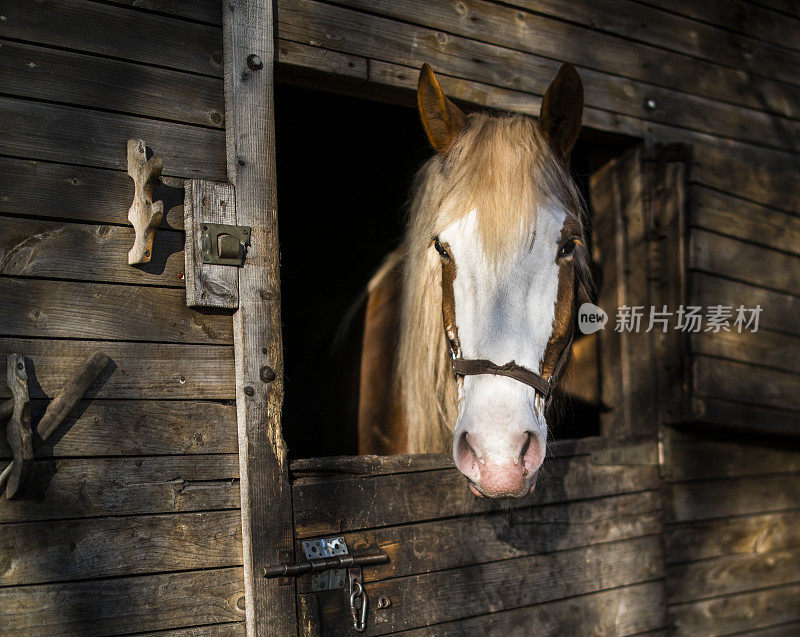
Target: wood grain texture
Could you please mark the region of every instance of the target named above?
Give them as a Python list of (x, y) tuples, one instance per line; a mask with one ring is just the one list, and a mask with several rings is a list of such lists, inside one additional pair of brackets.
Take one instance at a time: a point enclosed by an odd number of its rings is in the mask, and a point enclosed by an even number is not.
[(648, 0), (647, 4), (653, 5), (698, 21), (713, 24), (767, 43), (775, 47), (799, 50), (800, 21), (786, 19), (786, 16), (764, 7), (745, 0), (711, 0), (699, 4), (693, 0)]
[(0, 587), (0, 606), (4, 619), (3, 630), (6, 634), (29, 635), (101, 635), (185, 627), (187, 623), (205, 624), (241, 620), (243, 612), (236, 603), (243, 594), (241, 567), (146, 576), (137, 576), (72, 583), (47, 584), (28, 587)]
[(215, 344), (231, 344), (233, 340), (230, 318), (226, 313), (199, 312), (186, 307), (183, 290), (152, 287), (94, 283), (82, 283), (0, 277), (0, 314), (7, 316), (2, 328), (3, 335), (17, 337), (82, 338), (112, 340), (129, 340)]
[(185, 570), (241, 566), (241, 523), (239, 510), (168, 515), (124, 517), (84, 520), (0, 525), (0, 551), (10, 558), (0, 571), (0, 586), (39, 584), (61, 581), (147, 574)]
[(795, 475), (791, 474), (768, 476), (755, 476), (738, 478), (671, 484), (666, 487), (664, 504), (665, 520), (672, 522), (683, 522), (781, 511), (800, 507), (800, 485)]
[(238, 466), (236, 455), (218, 455), (191, 456), (38, 460), (33, 463), (30, 489), (26, 499), (5, 502), (0, 514), (0, 522), (19, 522), (107, 516), (239, 508)]
[[(37, 458), (88, 456), (100, 457), (107, 456), (185, 455), (237, 452), (235, 406), (229, 403), (202, 401), (85, 400), (80, 402), (47, 443), (36, 448)], [(47, 405), (47, 401), (35, 400), (32, 404), (33, 423), (37, 423)], [(8, 457), (8, 450), (4, 442), (0, 442), (0, 458)]]
[[(127, 225), (127, 213), (133, 192), (133, 184), (124, 171), (102, 169), (0, 157), (0, 170), (5, 178), (0, 181), (0, 212), (35, 217), (48, 217), (60, 220), (74, 220)], [(183, 229), (183, 196), (167, 205), (162, 226), (178, 229)], [(159, 249), (158, 239), (155, 245)]]
[(234, 315), (235, 378), (241, 483), (241, 499), (247, 628), (250, 635), (293, 634), (297, 632), (295, 582), (280, 587), (277, 580), (263, 578), (260, 573), (265, 566), (281, 563), (281, 552), (293, 555), (292, 493), (289, 481), (287, 451), (281, 432), (281, 413), (283, 398), (283, 358), (281, 333), (279, 259), (273, 93), (274, 72), (273, 7), (271, 0), (240, 0), (223, 8), (227, 166), (228, 181), (235, 187), (237, 224), (251, 227), (251, 244), (243, 267), (238, 270), (239, 306)]
[[(735, 309), (742, 305), (746, 308), (755, 308), (757, 304), (763, 308), (759, 318), (759, 330), (764, 328), (794, 334), (800, 334), (800, 322), (796, 319), (800, 312), (800, 297), (763, 288), (703, 273), (691, 272), (689, 278), (688, 304), (706, 307), (718, 305), (729, 306)], [(743, 337), (748, 334), (743, 332)]]
[(800, 414), (800, 375), (760, 367), (755, 374), (752, 366), (742, 363), (700, 356), (695, 356), (692, 365), (692, 383), (694, 393), (700, 397), (704, 396), (796, 411)]
[[(655, 534), (660, 531), (660, 503), (657, 492), (646, 492), (549, 505), (427, 522), (414, 523), (345, 534), (345, 539), (351, 551), (364, 551), (378, 547), (390, 557), (389, 564), (364, 568), (364, 578), (366, 582), (462, 567), (536, 554), (540, 554)], [(298, 583), (300, 592), (310, 592), (310, 577), (303, 577)]]
[[(662, 568), (660, 546), (657, 537), (648, 537), (539, 556), (526, 557), (446, 571), (429, 573), (371, 583), (368, 590), (373, 597), (385, 596), (393, 601), (389, 607), (369, 615), (366, 635), (375, 635), (504, 610), (646, 581), (658, 577)], [(329, 595), (320, 599), (320, 612), (323, 629), (328, 634), (350, 634), (352, 626), (349, 609), (341, 602), (341, 595)], [(656, 598), (649, 601), (656, 606), (662, 602)]]
[(688, 523), (668, 528), (665, 534), (665, 552), (667, 563), (678, 563), (732, 555), (752, 556), (774, 550), (800, 546), (800, 511), (795, 510), (759, 515)]
[(695, 226), (775, 249), (800, 255), (800, 217), (755, 204), (740, 198), (699, 186), (691, 188), (690, 198), (691, 206), (690, 214), (691, 224)]
[(695, 636), (701, 634), (724, 634), (797, 621), (800, 617), (800, 607), (797, 603), (800, 592), (800, 585), (794, 585), (771, 588), (672, 606), (669, 607), (669, 617), (672, 634), (678, 636)]
[(162, 229), (156, 235), (150, 267), (134, 268), (127, 266), (127, 253), (134, 240), (133, 228), (127, 227), (51, 221), (11, 217), (0, 217), (0, 274), (22, 277), (41, 277), (59, 279), (179, 287), (184, 285), (183, 251), (184, 237), (180, 232)]
[(692, 480), (778, 473), (800, 472), (800, 445), (786, 441), (742, 439), (735, 437), (727, 437), (723, 434), (683, 435), (671, 430), (664, 438), (665, 453), (669, 454), (670, 464), (669, 472), (666, 477), (672, 481)]
[(600, 465), (593, 464), (589, 456), (553, 461), (545, 464), (534, 495), (507, 502), (475, 498), (468, 490), (463, 476), (456, 469), (365, 478), (342, 479), (296, 486), (294, 490), (294, 510), (297, 535), (303, 537), (354, 530), (498, 510), (519, 508), (533, 504), (542, 504), (652, 489), (657, 483), (655, 467)]
[(0, 153), (22, 158), (78, 164), (122, 170), (127, 170), (126, 139), (141, 138), (153, 144), (153, 150), (163, 158), (165, 175), (187, 178), (205, 178), (220, 181), (224, 180), (224, 148), (223, 131), (126, 115), (114, 114), (69, 106), (62, 106), (4, 97), (0, 101), (0, 107), (5, 115), (0, 122)]
[(239, 622), (230, 622), (220, 623), (203, 626), (196, 626), (171, 630), (140, 633), (149, 637), (244, 637), (246, 634), (246, 625), (244, 621)]
[(695, 229), (691, 234), (688, 254), (690, 268), (732, 278), (755, 285), (791, 294), (798, 295), (798, 282), (800, 278), (800, 256), (790, 255), (767, 248), (699, 229)]
[(663, 604), (657, 602), (661, 595), (661, 583), (655, 582), (622, 587), (555, 601), (536, 604), (511, 610), (494, 612), (476, 617), (411, 630), (403, 634), (412, 637), (469, 637), (475, 635), (501, 635), (511, 637), (527, 637), (532, 634), (582, 634), (589, 625), (595, 635), (629, 635), (643, 633), (649, 635), (651, 631), (665, 625), (665, 612)]
[[(175, 344), (5, 338), (0, 341), (0, 357), (10, 352), (22, 352), (33, 364), (32, 375), (35, 379), (30, 388), (32, 398), (53, 397), (66, 382), (72, 369), (93, 349), (100, 348), (108, 354), (113, 362), (87, 393), (86, 398), (141, 399), (192, 399), (229, 400), (234, 398), (233, 384), (234, 372), (232, 347), (207, 347)], [(0, 396), (9, 397), (7, 388), (0, 384)]]
[(765, 585), (774, 586), (797, 583), (799, 577), (800, 559), (800, 546), (764, 552), (754, 555), (740, 555), (726, 556), (670, 567), (667, 571), (667, 600), (669, 604), (685, 602), (734, 593), (739, 593), (760, 588)]
[(737, 431), (748, 434), (755, 433), (780, 436), (784, 437), (789, 436), (796, 437), (798, 429), (798, 411), (767, 407), (760, 405), (745, 404), (734, 400), (728, 400), (706, 397), (700, 398), (692, 397), (692, 411), (704, 422), (728, 428), (730, 432)]
[(224, 128), (222, 79), (184, 73), (138, 64), (5, 40), (0, 45), (0, 81), (9, 95), (169, 120), (218, 128)]
[[(0, 36), (74, 50), (191, 72), (203, 75), (222, 76), (222, 34), (219, 28), (161, 16), (146, 12), (133, 12), (123, 7), (76, 0), (51, 0), (47, 4), (13, 3), (3, 9), (5, 19), (0, 24)], [(98, 25), (102, 28), (87, 29), (86, 25)]]
[[(216, 307), (234, 309), (238, 307), (238, 269), (230, 266), (205, 264), (202, 256), (204, 247), (203, 228), (205, 223), (236, 225), (235, 198), (235, 189), (228, 185), (199, 180), (190, 180), (185, 183), (184, 223), (187, 240), (185, 246), (186, 302), (189, 307)], [(218, 246), (213, 246), (215, 252)]]
[[(800, 362), (796, 354), (800, 345), (800, 337), (763, 330), (753, 333), (739, 334), (734, 327), (732, 332), (722, 331), (716, 334), (706, 333), (692, 334), (690, 340), (691, 352), (724, 358), (795, 373), (800, 373)], [(756, 377), (758, 372), (754, 370)]]
[[(705, 49), (706, 55), (685, 56), (674, 47), (651, 46), (636, 35), (647, 32), (648, 21), (669, 32), (672, 21), (685, 29), (688, 20), (623, 0), (608, 0), (594, 9), (597, 15), (582, 21), (592, 23), (590, 30), (574, 23), (589, 2), (579, 2), (577, 9), (558, 8), (557, 2), (515, 0), (510, 7), (480, 0), (468, 0), (459, 4), (413, 0), (399, 3), (388, 0), (343, 0), (340, 4), (398, 21), (396, 29), (405, 29), (409, 23), (437, 30), (436, 52), (456, 52), (461, 48), (475, 47), (477, 59), (486, 59), (485, 52), (502, 46), (511, 55), (518, 51), (578, 65), (586, 88), (587, 104), (646, 119), (750, 140), (759, 143), (785, 146), (770, 126), (774, 118), (758, 109), (797, 118), (799, 111), (795, 106), (776, 98), (785, 90), (785, 96), (794, 95), (797, 87), (774, 83), (776, 79), (798, 84), (795, 60), (800, 60), (798, 53), (776, 50), (753, 41), (744, 53), (737, 37), (706, 25), (693, 25), (694, 32), (672, 34), (668, 39), (672, 43), (685, 39)], [(361, 14), (346, 12), (336, 13), (309, 3), (302, 16), (296, 15), (297, 3), (279, 3), (280, 25), (291, 22), (292, 33), (313, 19), (341, 30), (350, 22), (386, 38), (385, 28)], [(365, 37), (350, 36), (347, 43), (308, 35), (328, 47), (358, 54), (405, 63), (394, 50), (381, 56), (361, 51)], [(603, 28), (602, 24), (617, 21), (628, 37), (620, 39)], [(729, 68), (704, 61), (713, 51), (712, 57), (723, 58)], [(751, 107), (745, 110), (711, 101), (722, 100)], [(756, 139), (753, 133), (760, 128), (769, 138)], [(479, 80), (474, 71), (459, 76)], [(616, 90), (607, 79), (617, 75)], [(470, 40), (456, 44), (455, 34)], [(690, 65), (695, 83), (684, 72)], [(542, 15), (542, 9), (559, 19)], [(520, 83), (529, 80), (521, 72)], [(651, 99), (655, 107), (645, 105)], [(518, 55), (517, 62), (527, 59)]]

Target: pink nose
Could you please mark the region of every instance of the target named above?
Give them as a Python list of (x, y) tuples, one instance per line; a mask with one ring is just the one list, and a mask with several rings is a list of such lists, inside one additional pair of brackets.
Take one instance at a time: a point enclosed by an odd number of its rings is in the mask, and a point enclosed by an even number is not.
[(468, 433), (461, 434), (455, 449), (455, 465), (468, 478), (470, 488), (475, 495), (493, 498), (514, 497), (522, 497), (529, 494), (534, 489), (536, 477), (544, 456), (543, 449), (538, 437), (529, 432), (524, 432), (515, 437), (508, 446), (517, 451), (506, 458), (499, 458), (494, 454), (484, 454), (479, 446), (473, 446), (473, 441)]

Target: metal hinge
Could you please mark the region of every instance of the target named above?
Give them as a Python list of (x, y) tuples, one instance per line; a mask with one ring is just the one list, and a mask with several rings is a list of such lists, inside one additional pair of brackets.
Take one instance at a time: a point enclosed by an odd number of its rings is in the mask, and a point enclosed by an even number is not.
[(202, 259), (204, 265), (223, 265), (241, 267), (244, 262), (246, 251), (246, 246), (250, 245), (251, 227), (210, 223), (205, 223), (201, 225), (202, 235)]

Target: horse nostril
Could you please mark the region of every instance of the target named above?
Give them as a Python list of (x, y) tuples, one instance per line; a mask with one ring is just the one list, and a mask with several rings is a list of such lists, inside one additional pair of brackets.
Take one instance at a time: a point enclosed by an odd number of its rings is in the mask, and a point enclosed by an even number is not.
[(459, 437), (456, 445), (455, 454), (456, 466), (464, 475), (473, 480), (477, 480), (480, 474), (479, 457), (470, 443), (468, 433), (464, 432)]
[(523, 444), (518, 457), (515, 464), (522, 463), (524, 472), (525, 470), (525, 457), (530, 447), (531, 441), (531, 432), (525, 432)]

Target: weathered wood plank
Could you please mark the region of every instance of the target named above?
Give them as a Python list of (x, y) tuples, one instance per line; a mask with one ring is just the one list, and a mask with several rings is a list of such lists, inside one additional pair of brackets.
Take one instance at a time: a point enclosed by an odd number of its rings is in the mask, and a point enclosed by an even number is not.
[(0, 573), (0, 586), (23, 584), (38, 584), (77, 579), (89, 579), (242, 565), (240, 511), (217, 511), (184, 514), (130, 517), (18, 524), (0, 524), (0, 553), (10, 558), (7, 568)]
[(728, 332), (690, 334), (690, 347), (692, 352), (771, 367), (790, 372), (800, 373), (800, 361), (796, 355), (800, 349), (800, 338), (786, 334), (780, 334), (763, 330), (753, 333), (740, 334), (734, 329)]
[[(648, 537), (544, 555), (527, 557), (464, 568), (369, 583), (369, 593), (374, 598), (385, 596), (393, 601), (389, 607), (370, 614), (365, 635), (375, 635), (504, 610), (646, 581), (659, 577), (663, 567), (658, 537)], [(320, 597), (320, 613), (325, 634), (349, 634), (353, 629), (349, 610), (341, 601), (341, 594)]]
[[(222, 76), (222, 34), (219, 28), (142, 12), (133, 13), (127, 8), (77, 0), (51, 0), (45, 5), (34, 3), (11, 3), (3, 9), (4, 19), (0, 24), (0, 36), (118, 58), (206, 75)], [(97, 28), (86, 29), (87, 25), (96, 25)]]
[[(614, 94), (603, 75), (616, 75), (630, 97), (637, 96), (623, 112), (632, 115), (678, 125), (691, 119), (701, 126), (724, 126), (748, 135), (744, 121), (758, 119), (767, 127), (769, 119), (763, 114), (742, 110), (731, 118), (731, 106), (724, 115), (722, 105), (707, 102), (701, 110), (719, 112), (723, 119), (702, 120), (701, 114), (678, 106), (680, 102), (694, 102), (692, 95), (721, 100), (796, 117), (799, 110), (774, 98), (783, 91), (793, 95), (795, 87), (776, 85), (771, 81), (777, 79), (796, 84), (800, 81), (796, 70), (800, 55), (751, 41), (744, 52), (739, 37), (707, 25), (693, 24), (682, 18), (624, 0), (607, 0), (595, 9), (596, 16), (580, 19), (584, 2), (572, 3), (568, 10), (554, 1), (513, 0), (510, 7), (479, 0), (467, 0), (459, 5), (421, 0), (409, 0), (399, 3), (388, 0), (342, 0), (341, 4), (406, 23), (420, 25), (480, 42), (572, 63), (580, 67), (587, 89), (587, 102), (597, 107), (609, 107), (609, 99)], [(647, 41), (656, 31), (649, 24), (657, 26), (671, 46), (650, 46)], [(326, 13), (326, 22), (337, 26), (346, 20), (363, 21), (363, 17), (344, 14), (335, 18)], [(283, 1), (279, 6), (280, 23), (297, 20)], [(682, 40), (692, 43), (691, 59), (674, 46)], [(439, 36), (439, 50), (452, 49), (452, 42)], [(616, 110), (627, 101), (621, 94), (614, 96)], [(616, 30), (627, 37), (612, 35), (607, 27), (616, 22)], [(341, 47), (342, 43), (318, 38), (332, 48)], [(707, 62), (708, 57), (723, 62), (724, 66)], [(582, 21), (591, 25), (590, 30), (574, 23)], [(655, 108), (645, 106), (647, 99), (653, 99)], [(692, 79), (684, 71), (689, 65), (692, 69)], [(686, 24), (691, 24), (693, 31), (686, 32)], [(596, 94), (594, 88), (601, 85), (603, 90)], [(354, 47), (349, 53), (362, 53)], [(555, 20), (541, 13), (556, 15)], [(662, 90), (653, 84), (673, 90)]]
[(54, 337), (220, 344), (231, 344), (233, 340), (230, 317), (228, 313), (207, 311), (199, 312), (186, 307), (184, 290), (138, 286), (72, 282), (0, 277), (0, 313), (6, 317), (2, 327), (3, 335), (22, 337)]
[(666, 488), (664, 506), (666, 520), (672, 522), (681, 522), (763, 513), (800, 508), (800, 482), (794, 474), (769, 476), (745, 477), (731, 479), (671, 484)]
[(3, 97), (0, 102), (4, 116), (0, 121), (0, 153), (29, 159), (62, 162), (123, 170), (127, 169), (126, 140), (130, 138), (145, 139), (163, 159), (165, 175), (188, 178), (203, 178), (220, 181), (225, 180), (224, 147), (224, 131), (177, 123), (89, 110), (82, 108), (56, 105)]
[[(581, 24), (599, 32), (610, 33), (639, 42), (643, 42), (761, 76), (797, 83), (796, 64), (794, 70), (781, 57), (787, 54), (787, 60), (795, 59), (795, 54), (776, 46), (791, 47), (792, 42), (781, 42), (775, 38), (780, 31), (774, 21), (765, 43), (742, 37), (722, 29), (725, 13), (738, 10), (743, 17), (757, 20), (769, 12), (751, 6), (743, 11), (742, 2), (726, 2), (727, 7), (717, 6), (717, 12), (711, 14), (707, 24), (687, 19), (678, 15), (681, 11), (676, 6), (684, 3), (664, 3), (665, 11), (627, 0), (604, 0), (601, 4), (583, 0), (570, 3), (569, 10), (557, 0), (514, 0), (509, 4)], [(647, 58), (650, 47), (638, 48), (638, 55)], [(796, 24), (793, 38), (800, 35)], [(721, 5), (713, 0), (708, 5)]]
[(795, 191), (798, 160), (796, 155), (775, 150), (770, 150), (723, 140), (710, 140), (706, 144), (699, 138), (693, 148), (693, 160), (691, 172), (691, 181), (758, 203), (794, 213), (800, 213), (800, 195)]
[(238, 464), (236, 455), (229, 454), (211, 455), (90, 459), (70, 459), (38, 460), (34, 462), (30, 488), (25, 499), (6, 501), (0, 512), (0, 522), (23, 522), (27, 521), (153, 513), (167, 513), (216, 509), (237, 509), (239, 505)]
[[(204, 246), (203, 230), (206, 223), (236, 225), (235, 200), (235, 191), (230, 185), (198, 180), (190, 180), (185, 183), (184, 221), (186, 240), (184, 255), (185, 259), (186, 303), (189, 307), (214, 307), (234, 309), (238, 307), (238, 268), (222, 265), (212, 265), (204, 262), (203, 254)], [(214, 253), (217, 254), (217, 237), (212, 238)]]
[[(647, 492), (550, 505), (444, 520), (389, 527), (343, 535), (351, 552), (379, 548), (390, 557), (389, 564), (364, 568), (364, 578), (367, 582), (431, 571), (443, 570), (508, 559), (569, 549), (655, 534), (660, 531), (660, 502), (657, 492)], [(310, 580), (307, 576), (298, 582), (299, 590), (306, 593), (310, 590)]]
[[(0, 358), (14, 352), (22, 353), (33, 366), (28, 366), (29, 376), (35, 379), (30, 385), (31, 398), (53, 397), (64, 385), (72, 372), (91, 350), (101, 349), (113, 360), (95, 384), (86, 394), (86, 398), (140, 399), (188, 399), (229, 400), (234, 398), (233, 383), (234, 373), (232, 348), (170, 344), (4, 338), (0, 340)], [(10, 395), (5, 384), (0, 384), (0, 398)]]
[(771, 408), (757, 405), (752, 405), (706, 397), (702, 398), (692, 397), (691, 402), (691, 410), (698, 420), (726, 428), (730, 432), (736, 430), (748, 433), (770, 434), (796, 437), (798, 430), (798, 421), (800, 417), (797, 411)]
[(665, 535), (665, 555), (668, 564), (685, 562), (732, 555), (757, 555), (769, 551), (800, 546), (800, 511), (795, 510), (747, 517), (726, 518), (715, 520), (680, 524), (667, 529)]
[(178, 287), (184, 286), (183, 252), (184, 236), (181, 232), (162, 229), (156, 235), (150, 264), (143, 267), (130, 267), (127, 262), (127, 254), (134, 240), (134, 233), (131, 227), (47, 221), (12, 217), (0, 217), (0, 274), (28, 277), (39, 277)]
[[(43, 445), (36, 448), (37, 458), (88, 456), (173, 455), (184, 454), (237, 453), (237, 441), (234, 404), (205, 401), (184, 401), (90, 400), (80, 402), (56, 433)], [(47, 405), (47, 401), (37, 400), (32, 403), (33, 423), (37, 423)], [(6, 443), (3, 439), (0, 443), (0, 458), (11, 457)]]
[(800, 281), (800, 256), (790, 255), (770, 249), (696, 228), (690, 235), (688, 256), (690, 268), (737, 279), (744, 282), (792, 294), (798, 294), (798, 281)]
[[(279, 3), (280, 29), (281, 37), (338, 51), (417, 68), (427, 61), (439, 71), (450, 75), (541, 95), (559, 67), (551, 58), (561, 59), (571, 51), (585, 50), (597, 61), (596, 47), (586, 47), (586, 38), (602, 38), (602, 50), (615, 49), (622, 64), (640, 64), (641, 57), (631, 54), (630, 42), (580, 29), (579, 47), (574, 41), (547, 53), (550, 58), (454, 35), (452, 25), (441, 31), (307, 0)], [(583, 67), (581, 73), (588, 105), (665, 124), (720, 134), (757, 143), (787, 147), (786, 134), (777, 133), (774, 119), (754, 109), (739, 109), (703, 98), (656, 87)], [(765, 103), (754, 96), (751, 82), (758, 80), (692, 58), (692, 70), (706, 78), (699, 83), (727, 96), (726, 100), (734, 102), (749, 101), (754, 108), (763, 108)], [(651, 82), (654, 67), (662, 74), (673, 73), (675, 83), (688, 87), (685, 64), (670, 62), (677, 55), (654, 48), (660, 60), (639, 70)], [(763, 93), (798, 93), (793, 97), (774, 98), (774, 107), (786, 109), (791, 100), (800, 100), (800, 87), (785, 85), (767, 86)], [(552, 32), (577, 28), (562, 22), (548, 21), (548, 31), (544, 31), (542, 41), (552, 41)], [(779, 125), (793, 129), (797, 123), (787, 119)], [(403, 12), (406, 3), (385, 4)], [(669, 84), (670, 77), (659, 77), (659, 84)], [(648, 100), (657, 105), (652, 109), (647, 107)], [(417, 42), (418, 46), (408, 47), (407, 42)], [(773, 95), (766, 98), (772, 104)], [(715, 115), (706, 119), (710, 111)]]
[(796, 602), (800, 597), (800, 585), (791, 585), (695, 602), (670, 606), (668, 610), (673, 636), (695, 636), (703, 634), (727, 634), (787, 622), (797, 621), (800, 617), (800, 605)]
[(786, 16), (750, 2), (739, 0), (710, 0), (700, 3), (693, 0), (648, 0), (648, 4), (657, 6), (701, 22), (706, 22), (765, 42), (773, 46), (799, 50), (800, 22), (786, 18)]
[(224, 128), (223, 86), (220, 79), (207, 77), (54, 49), (8, 41), (0, 42), (0, 81), (9, 95), (158, 118), (219, 128)]
[[(773, 291), (703, 273), (691, 273), (689, 280), (688, 304), (706, 307), (719, 305), (730, 306), (735, 309), (742, 305), (746, 308), (754, 308), (760, 304), (762, 308), (759, 318), (759, 329), (763, 328), (796, 334), (800, 334), (800, 322), (797, 318), (800, 314), (800, 297)], [(743, 333), (743, 337), (748, 335), (747, 331)]]
[(583, 635), (590, 626), (593, 635), (631, 635), (653, 630), (665, 625), (665, 608), (663, 602), (663, 585), (659, 582), (640, 584), (504, 611), (408, 631), (403, 633), (409, 637), (432, 637), (436, 636), (469, 637), (476, 635), (502, 635), (506, 637), (527, 637), (533, 634), (556, 635)]
[[(124, 171), (109, 170), (0, 157), (0, 172), (4, 177), (0, 182), (0, 212), (22, 215), (128, 225), (127, 216), (134, 190), (132, 181)], [(178, 200), (166, 203), (162, 227), (183, 229), (183, 196)]]
[[(332, 456), (291, 460), (290, 471), (296, 484), (314, 476), (343, 475), (356, 475), (371, 476), (454, 468), (452, 453), (441, 454), (400, 454), (388, 456), (369, 455), (351, 456)], [(645, 436), (638, 436), (629, 438), (599, 437), (589, 437), (577, 439), (551, 441), (548, 445), (547, 454), (549, 458), (567, 458), (595, 453), (640, 443), (650, 439)]]
[(667, 571), (667, 601), (671, 604), (692, 601), (727, 594), (744, 592), (762, 587), (766, 584), (772, 586), (796, 583), (800, 577), (800, 547), (793, 547), (752, 555), (741, 555), (727, 556), (670, 567)]
[(800, 621), (796, 622), (791, 622), (765, 627), (761, 627), (751, 631), (737, 633), (737, 637), (795, 637), (800, 631)]
[(363, 478), (342, 479), (294, 486), (294, 509), (297, 534), (302, 537), (444, 518), (453, 516), (524, 507), (533, 504), (542, 504), (652, 489), (657, 483), (656, 468), (651, 466), (595, 465), (588, 455), (569, 459), (557, 459), (545, 464), (533, 495), (514, 501), (500, 501), (475, 498), (467, 489), (463, 476), (456, 469)]
[[(542, 98), (536, 94), (499, 87), (485, 83), (444, 74), (437, 70), (437, 76), (446, 94), (453, 98), (485, 107), (523, 113), (538, 116)], [(419, 69), (372, 59), (368, 59), (368, 77), (369, 83), (361, 89), (366, 92), (372, 85), (386, 86), (393, 90), (400, 89), (396, 96), (398, 102), (414, 107)], [(585, 105), (582, 120), (585, 126), (632, 136), (644, 136), (645, 123), (638, 119)], [(388, 99), (385, 89), (378, 96), (383, 99)]]
[(140, 633), (141, 635), (149, 637), (242, 637), (246, 636), (246, 625), (244, 621), (239, 622), (228, 622), (204, 626), (200, 626), (163, 631)]
[(219, 26), (222, 22), (221, 4), (215, 0), (170, 0), (166, 3), (162, 0), (118, 0), (116, 3), (128, 5), (137, 9), (142, 9), (193, 20)]
[(251, 244), (243, 267), (238, 269), (239, 306), (234, 316), (235, 381), (241, 476), (241, 500), (247, 630), (250, 635), (296, 634), (297, 630), (295, 582), (280, 586), (277, 580), (261, 577), (263, 567), (281, 562), (281, 553), (293, 554), (292, 498), (287, 452), (281, 431), (281, 412), (283, 400), (283, 358), (281, 329), (279, 252), (276, 184), (274, 111), (274, 7), (271, 0), (243, 0), (227, 4), (223, 13), (227, 179), (235, 188), (237, 224), (251, 227)]
[(695, 356), (692, 365), (692, 384), (695, 394), (700, 397), (711, 397), (785, 409), (796, 410), (800, 417), (800, 375), (761, 367), (755, 368), (747, 364), (702, 356)]
[(147, 576), (137, 576), (84, 582), (0, 588), (0, 610), (4, 619), (4, 631), (18, 635), (102, 635), (184, 627), (188, 624), (208, 624), (241, 620), (243, 613), (238, 601), (243, 595), (242, 568), (233, 568)]
[(795, 472), (800, 472), (800, 444), (774, 441), (744, 440), (722, 434), (702, 436), (683, 435), (671, 430), (665, 440), (665, 448), (669, 458), (668, 479), (674, 481), (691, 480)]
[(800, 255), (800, 217), (783, 213), (777, 210), (764, 207), (730, 195), (699, 186), (691, 188), (690, 200), (691, 204), (690, 217), (691, 225), (734, 237), (775, 249)]

